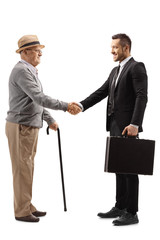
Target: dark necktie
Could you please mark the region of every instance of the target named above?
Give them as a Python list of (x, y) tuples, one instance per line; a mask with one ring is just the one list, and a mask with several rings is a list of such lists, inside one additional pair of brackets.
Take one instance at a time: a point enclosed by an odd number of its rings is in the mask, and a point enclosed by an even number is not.
[(120, 64), (117, 68), (111, 84), (109, 96), (109, 99), (108, 112), (109, 117), (114, 111), (114, 96), (115, 86), (116, 80), (118, 76), (120, 68)]

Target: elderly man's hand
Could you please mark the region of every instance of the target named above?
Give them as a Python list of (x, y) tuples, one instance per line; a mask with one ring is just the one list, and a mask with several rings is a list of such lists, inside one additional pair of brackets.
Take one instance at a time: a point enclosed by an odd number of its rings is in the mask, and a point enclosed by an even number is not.
[(52, 123), (50, 126), (49, 124), (49, 128), (55, 131), (57, 131), (58, 127), (58, 124), (56, 122)]
[(74, 102), (68, 104), (68, 109), (67, 110), (70, 114), (75, 115), (81, 112), (82, 112), (82, 110), (78, 104)]

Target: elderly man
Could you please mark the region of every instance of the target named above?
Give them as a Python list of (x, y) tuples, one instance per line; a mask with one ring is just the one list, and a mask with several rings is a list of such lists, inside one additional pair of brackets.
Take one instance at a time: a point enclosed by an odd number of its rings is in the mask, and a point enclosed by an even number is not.
[(77, 113), (81, 110), (75, 106), (62, 101), (56, 100), (44, 94), (41, 83), (38, 77), (36, 66), (40, 63), (40, 59), (42, 55), (41, 49), (45, 46), (41, 45), (36, 35), (24, 35), (18, 42), (18, 47), (17, 53), (20, 53), (21, 59), (12, 70), (9, 81), (9, 108), (6, 125), (6, 133), (8, 140), (9, 147), (12, 164), (14, 195), (14, 201), (15, 219), (17, 220), (31, 222), (38, 222), (40, 217), (46, 215), (46, 212), (40, 212), (31, 204), (32, 196), (32, 187), (34, 167), (34, 159), (36, 152), (39, 128), (41, 128), (44, 119), (52, 130), (57, 130), (58, 126), (56, 122), (45, 108), (49, 108), (55, 110), (60, 110), (67, 111), (73, 114)]

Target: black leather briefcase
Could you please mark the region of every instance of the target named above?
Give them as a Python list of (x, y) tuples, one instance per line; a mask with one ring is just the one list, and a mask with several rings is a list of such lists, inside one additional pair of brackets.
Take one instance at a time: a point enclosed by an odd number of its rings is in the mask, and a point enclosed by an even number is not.
[(155, 141), (151, 140), (147, 140), (134, 138), (124, 137), (114, 137), (110, 136), (112, 137), (107, 137), (106, 151), (105, 164), (105, 172), (119, 173), (132, 174), (136, 174), (153, 175), (154, 153), (155, 145)]

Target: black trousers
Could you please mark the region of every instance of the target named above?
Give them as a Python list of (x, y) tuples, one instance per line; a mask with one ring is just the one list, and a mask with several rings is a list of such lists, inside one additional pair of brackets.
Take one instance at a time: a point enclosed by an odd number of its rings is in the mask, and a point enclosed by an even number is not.
[[(119, 208), (120, 209), (127, 209), (127, 212), (134, 214), (138, 211), (138, 198), (139, 182), (138, 175), (128, 174), (116, 174), (116, 202), (115, 207)], [(113, 136), (122, 136), (122, 133), (119, 128), (113, 116), (112, 116), (110, 128), (110, 135)]]

